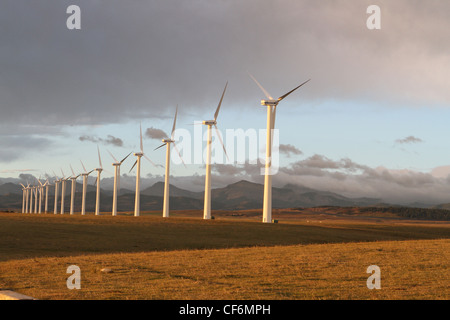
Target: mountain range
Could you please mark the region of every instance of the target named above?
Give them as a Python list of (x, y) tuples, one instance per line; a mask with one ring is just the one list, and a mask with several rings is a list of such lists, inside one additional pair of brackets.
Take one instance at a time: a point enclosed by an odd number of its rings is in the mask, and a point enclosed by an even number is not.
[[(350, 198), (332, 192), (315, 190), (301, 185), (288, 184), (284, 187), (272, 187), (272, 202), (274, 208), (285, 208), (329, 206), (349, 207), (366, 206), (388, 207), (393, 206), (403, 206), (419, 208), (450, 208), (450, 204), (443, 204), (435, 205), (422, 203), (398, 204), (384, 203), (381, 199), (364, 197), (360, 198)], [(222, 188), (212, 189), (211, 203), (212, 209), (237, 210), (258, 209), (262, 208), (264, 185), (242, 180)], [(187, 190), (170, 185), (170, 209), (176, 210), (191, 209), (203, 209), (203, 191), (199, 192)], [(20, 210), (22, 206), (22, 187), (18, 184), (9, 182), (0, 185), (0, 210)], [(147, 211), (162, 210), (164, 189), (164, 182), (158, 182), (153, 185), (141, 191), (141, 210)], [(124, 212), (132, 212), (134, 208), (134, 190), (122, 188), (119, 193), (118, 200), (118, 210)], [(101, 189), (101, 211), (108, 211), (112, 210), (112, 190)], [(96, 187), (88, 184), (87, 191), (86, 210), (91, 212), (95, 210)], [(81, 211), (81, 196), (82, 184), (76, 183), (75, 211)], [(69, 211), (71, 183), (70, 181), (66, 186), (65, 211)], [(54, 197), (54, 186), (49, 186), (49, 211), (53, 213)]]
[[(382, 200), (373, 198), (350, 198), (331, 192), (316, 190), (298, 185), (288, 184), (281, 188), (273, 187), (272, 191), (274, 208), (310, 207), (321, 206), (369, 206), (378, 204)], [(262, 207), (264, 185), (243, 180), (221, 188), (212, 189), (212, 209), (236, 210), (257, 209)], [(170, 208), (175, 210), (188, 209), (203, 209), (203, 192), (190, 191), (170, 185)], [(22, 203), (22, 186), (12, 183), (6, 183), (0, 186), (0, 208), (9, 209), (21, 209)], [(162, 210), (164, 182), (158, 182), (153, 185), (141, 191), (141, 210)], [(118, 211), (132, 211), (134, 207), (134, 190), (121, 189), (118, 198)], [(110, 211), (112, 206), (112, 191), (101, 189), (101, 211)], [(93, 211), (95, 207), (95, 199), (96, 187), (88, 185), (86, 207), (88, 211)], [(80, 211), (82, 185), (77, 182), (75, 204), (75, 210)], [(53, 211), (54, 197), (54, 187), (49, 187), (49, 211)], [(66, 185), (66, 210), (69, 210), (71, 183)]]

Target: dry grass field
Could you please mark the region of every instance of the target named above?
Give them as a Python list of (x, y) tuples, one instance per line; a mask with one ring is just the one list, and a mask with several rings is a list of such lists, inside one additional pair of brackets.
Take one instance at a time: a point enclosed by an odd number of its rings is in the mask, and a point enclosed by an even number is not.
[[(304, 216), (300, 219), (287, 219), (277, 224), (261, 224), (250, 216), (224, 217), (209, 221), (186, 216), (180, 212), (167, 220), (151, 214), (139, 217), (123, 216), (29, 215), (0, 213), (0, 288), (8, 288), (39, 299), (139, 299), (271, 299), (450, 299), (449, 257), (450, 247), (450, 223), (399, 220), (322, 219), (319, 215)], [(369, 290), (366, 285), (367, 276), (366, 270), (369, 265), (378, 265), (381, 269), (381, 290)], [(70, 290), (66, 287), (67, 269), (72, 264), (81, 268), (81, 290)], [(111, 268), (111, 273), (100, 272), (101, 268)]]

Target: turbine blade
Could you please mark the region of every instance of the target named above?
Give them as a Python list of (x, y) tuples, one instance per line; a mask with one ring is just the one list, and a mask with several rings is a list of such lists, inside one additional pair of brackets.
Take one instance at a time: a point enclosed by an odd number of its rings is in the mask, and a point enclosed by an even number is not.
[(229, 158), (226, 151), (223, 141), (221, 137), (221, 135), (218, 129), (217, 125), (214, 125), (216, 132), (217, 135), (220, 142), (222, 146), (226, 156), (229, 161)]
[(86, 174), (87, 171), (82, 161), (80, 160), (81, 163), (84, 171)]
[(259, 87), (263, 92), (268, 99), (273, 100), (272, 96), (268, 93), (256, 79), (248, 72), (247, 72), (249, 75)]
[(154, 149), (154, 151), (166, 145), (166, 143), (163, 144), (158, 147)]
[(141, 153), (143, 153), (143, 143), (142, 132), (142, 128), (140, 123), (140, 145)]
[(75, 176), (74, 170), (73, 169), (71, 165), (70, 166), (73, 176)]
[(187, 168), (187, 167), (177, 147), (175, 143), (173, 145), (175, 150), (180, 158), (185, 168)]
[(227, 88), (228, 82), (227, 82), (223, 92), (217, 108), (214, 115), (214, 119), (216, 122), (218, 115), (219, 111), (221, 106), (221, 104), (223, 100), (224, 95)]
[(120, 161), (120, 165), (121, 164), (129, 157), (129, 154), (130, 156), (132, 152), (130, 152), (127, 156)]
[(131, 172), (136, 165), (137, 163), (137, 159), (134, 164), (131, 168), (129, 172)]
[(99, 148), (97, 145), (98, 150), (99, 164), (101, 169), (103, 169), (101, 159)]
[(171, 140), (173, 140), (174, 134), (176, 123), (177, 114), (178, 110), (178, 105), (177, 105), (174, 119), (173, 126), (171, 133)]
[(278, 101), (281, 101), (282, 100), (296, 90), (311, 80), (312, 79), (309, 79), (292, 90), (278, 98)]
[(156, 167), (156, 164), (148, 157), (144, 154), (145, 155), (143, 155), (145, 159), (149, 161), (152, 165)]
[(108, 149), (107, 151), (117, 164), (118, 161), (117, 160)]

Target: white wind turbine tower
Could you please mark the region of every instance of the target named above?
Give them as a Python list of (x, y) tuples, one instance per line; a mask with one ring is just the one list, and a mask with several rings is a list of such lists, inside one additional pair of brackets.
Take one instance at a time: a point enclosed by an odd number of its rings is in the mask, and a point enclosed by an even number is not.
[(55, 191), (54, 208), (54, 214), (57, 214), (58, 212), (58, 198), (59, 184), (62, 180), (63, 179), (58, 179), (55, 173), (53, 171), (55, 178), (55, 182), (54, 180), (55, 186)]
[(30, 213), (31, 211), (30, 202), (29, 204), (30, 196), (30, 185), (27, 180), (26, 194), (26, 198), (25, 211), (26, 213)]
[(261, 106), (267, 106), (267, 128), (266, 149), (265, 172), (264, 189), (263, 212), (263, 223), (272, 223), (272, 175), (271, 171), (272, 161), (272, 147), (274, 124), (275, 124), (276, 108), (279, 102), (285, 98), (293, 92), (305, 84), (310, 81), (310, 79), (304, 82), (295, 88), (285, 94), (281, 96), (277, 99), (273, 99), (270, 95), (254, 77), (250, 73), (249, 75), (255, 82), (264, 93), (268, 100), (261, 100)]
[(29, 188), (30, 193), (29, 196), (30, 198), (29, 203), (30, 201), (29, 206), (29, 213), (33, 213), (33, 200), (34, 188), (35, 187), (31, 186)]
[(70, 178), (71, 177), (64, 178), (65, 175), (64, 174), (61, 168), (61, 172), (63, 176), (60, 181), (61, 181), (61, 215), (65, 214), (64, 213), (65, 207), (64, 208), (65, 204), (64, 203), (65, 198), (66, 180), (67, 182)]
[(112, 212), (112, 216), (116, 216), (117, 214), (117, 199), (118, 193), (120, 189), (120, 167), (123, 162), (128, 158), (131, 153), (131, 152), (124, 158), (120, 161), (117, 160), (112, 154), (109, 150), (107, 150), (108, 152), (114, 160), (115, 161), (112, 165), (115, 167), (114, 178), (113, 200)]
[(49, 181), (48, 178), (44, 184), (45, 190), (45, 201), (44, 212), (47, 213), (48, 213), (48, 194), (49, 188), (48, 190), (50, 183), (49, 185)]
[[(174, 136), (178, 107), (177, 105), (171, 135), (171, 137), (166, 139), (162, 139), (163, 144), (155, 149), (156, 150), (166, 145), (166, 156), (165, 179), (164, 190), (163, 211), (163, 217), (169, 217), (169, 189), (170, 183), (169, 185), (170, 167), (170, 143), (175, 143)], [(184, 165), (184, 162), (175, 144), (173, 145)]]
[(72, 180), (71, 190), (71, 194), (70, 211), (70, 215), (73, 215), (74, 213), (74, 201), (76, 193), (76, 181), (80, 174), (76, 176), (71, 165), (70, 166), (71, 170), (73, 175), (69, 178)]
[(37, 186), (37, 191), (39, 198), (38, 213), (41, 214), (42, 205), (43, 193), (43, 185), (40, 180), (39, 178), (38, 180), (39, 186)]
[(85, 206), (86, 202), (86, 200), (87, 182), (89, 174), (93, 172), (95, 170), (92, 170), (89, 172), (88, 173), (82, 161), (80, 160), (81, 163), (84, 171), (85, 172), (81, 174), (83, 178), (83, 183), (82, 200), (81, 215), (85, 215), (86, 210)]
[(21, 183), (19, 184), (22, 186), (23, 196), (22, 209), (22, 213), (25, 213), (25, 209), (26, 197), (26, 187)]
[(225, 153), (227, 155), (223, 142), (221, 138), (220, 133), (217, 127), (217, 119), (218, 115), (225, 92), (227, 88), (228, 82), (227, 82), (218, 105), (215, 112), (214, 116), (214, 120), (206, 120), (201, 123), (208, 126), (207, 131), (207, 147), (206, 164), (205, 185), (204, 206), (204, 210), (203, 219), (211, 219), (211, 154), (212, 132), (212, 126), (214, 126), (217, 134), (217, 136), (221, 143)]
[(138, 158), (130, 170), (130, 173), (134, 167), (137, 166), (136, 177), (136, 182), (135, 201), (135, 205), (134, 216), (139, 216), (140, 214), (140, 179), (141, 157), (145, 158), (155, 166), (157, 166), (144, 154), (143, 147), (142, 128), (140, 124), (140, 152), (137, 152), (133, 154)]
[(25, 188), (24, 191), (25, 202), (24, 213), (28, 213), (29, 203), (29, 184), (27, 181), (27, 185), (26, 187), (23, 185), (21, 185)]
[(34, 213), (37, 214), (38, 210), (38, 188), (39, 188), (37, 184), (34, 188), (34, 198), (35, 196), (34, 203)]
[(100, 153), (99, 148), (97, 145), (99, 161), (99, 165), (100, 167), (95, 169), (96, 172), (97, 170), (97, 177), (96, 182), (95, 182), (97, 186), (96, 195), (96, 200), (95, 215), (99, 215), (100, 213), (100, 191), (101, 193), (100, 183), (101, 173), (103, 170)]

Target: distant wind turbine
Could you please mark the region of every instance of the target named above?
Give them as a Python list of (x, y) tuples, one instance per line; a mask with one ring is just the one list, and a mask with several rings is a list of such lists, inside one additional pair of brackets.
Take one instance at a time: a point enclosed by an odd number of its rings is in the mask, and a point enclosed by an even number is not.
[(103, 170), (100, 153), (99, 148), (97, 145), (98, 152), (99, 164), (99, 168), (96, 168), (95, 171), (97, 171), (97, 175), (96, 184), (97, 188), (96, 193), (96, 200), (95, 215), (99, 215), (100, 213), (100, 194), (101, 190), (100, 185), (101, 173)]
[(214, 120), (206, 120), (201, 123), (208, 126), (207, 131), (207, 145), (206, 166), (205, 185), (204, 206), (204, 210), (203, 219), (211, 219), (211, 154), (212, 132), (212, 125), (215, 129), (217, 134), (218, 139), (219, 139), (225, 153), (227, 155), (225, 147), (221, 138), (220, 133), (217, 126), (217, 120), (219, 112), (228, 83), (227, 81), (220, 100), (215, 112), (214, 116)]
[(62, 177), (61, 180), (61, 215), (65, 214), (64, 213), (65, 207), (64, 201), (65, 199), (65, 195), (66, 183), (70, 178), (70, 177), (65, 178), (65, 175), (61, 168)]
[(109, 150), (107, 150), (108, 152), (114, 160), (115, 162), (111, 164), (115, 167), (114, 178), (113, 200), (112, 212), (112, 216), (116, 216), (117, 214), (117, 199), (118, 193), (120, 189), (120, 167), (123, 162), (131, 155), (131, 152), (124, 158), (120, 161), (117, 160), (112, 154)]
[(56, 215), (58, 212), (58, 198), (59, 184), (62, 179), (58, 179), (55, 173), (53, 171), (55, 178), (55, 182), (54, 180), (55, 186), (55, 191), (54, 208), (54, 214)]
[(74, 213), (74, 201), (76, 193), (76, 182), (77, 178), (82, 174), (76, 175), (75, 175), (74, 171), (71, 165), (70, 166), (71, 170), (73, 175), (69, 178), (72, 180), (71, 190), (71, 194), (70, 211), (70, 215), (73, 215)]
[(23, 194), (22, 209), (22, 214), (25, 213), (25, 209), (26, 197), (26, 190), (27, 190), (25, 186), (21, 183), (20, 184), (22, 187)]
[(80, 160), (81, 163), (84, 171), (85, 172), (81, 174), (83, 179), (83, 185), (82, 198), (81, 215), (85, 215), (86, 211), (86, 195), (88, 178), (89, 174), (93, 172), (95, 170), (92, 170), (88, 172), (85, 167), (82, 161)]
[(44, 212), (47, 213), (48, 213), (48, 198), (49, 186), (50, 184), (48, 179), (47, 179), (43, 186), (45, 187), (45, 197)]
[(28, 213), (29, 209), (29, 190), (30, 188), (29, 187), (30, 185), (27, 180), (27, 186), (25, 188), (25, 208), (24, 213)]
[(140, 124), (140, 152), (137, 152), (133, 154), (138, 158), (130, 170), (130, 173), (136, 165), (137, 168), (136, 173), (136, 182), (135, 201), (135, 205), (134, 216), (139, 216), (140, 214), (140, 179), (141, 157), (145, 158), (151, 163), (155, 166), (157, 166), (144, 154), (143, 147), (142, 128)]
[(37, 207), (38, 201), (38, 186), (36, 183), (36, 186), (34, 188), (34, 213), (37, 214), (38, 210), (38, 205)]
[(44, 188), (42, 183), (41, 182), (39, 178), (38, 180), (39, 186), (37, 186), (38, 196), (39, 198), (38, 213), (41, 214), (42, 207), (43, 193), (43, 188)]
[(165, 179), (164, 189), (163, 212), (163, 217), (169, 217), (169, 189), (170, 183), (169, 185), (170, 167), (170, 144), (174, 142), (174, 147), (184, 165), (184, 162), (175, 144), (174, 135), (176, 123), (177, 114), (178, 110), (178, 106), (177, 106), (170, 138), (162, 139), (163, 144), (155, 149), (156, 150), (166, 145), (166, 156)]
[(29, 197), (30, 197), (29, 204), (29, 213), (33, 213), (33, 204), (34, 190), (34, 186), (30, 186), (29, 188), (30, 192)]
[(261, 100), (261, 106), (267, 106), (267, 126), (266, 149), (265, 174), (264, 187), (263, 214), (263, 223), (272, 223), (272, 176), (271, 172), (272, 160), (272, 147), (274, 124), (275, 124), (276, 108), (279, 102), (285, 98), (293, 92), (305, 84), (310, 81), (310, 79), (304, 82), (295, 88), (285, 94), (281, 96), (277, 99), (273, 99), (272, 97), (250, 73), (249, 75), (263, 92), (268, 100)]

